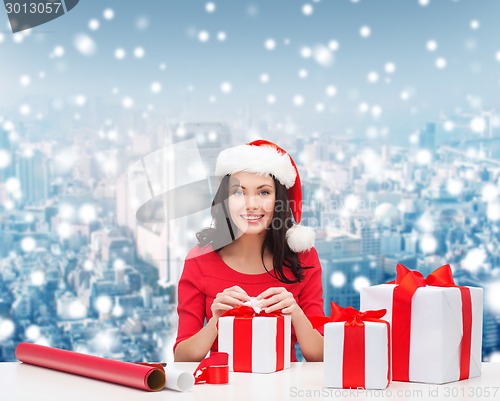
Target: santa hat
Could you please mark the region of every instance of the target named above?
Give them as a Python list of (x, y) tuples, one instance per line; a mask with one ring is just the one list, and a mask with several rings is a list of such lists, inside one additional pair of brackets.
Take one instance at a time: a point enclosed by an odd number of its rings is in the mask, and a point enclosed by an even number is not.
[(260, 174), (273, 175), (287, 189), (288, 197), (293, 217), (296, 223), (286, 233), (287, 243), (294, 252), (300, 252), (308, 250), (313, 247), (315, 235), (312, 228), (299, 225), (301, 219), (302, 209), (302, 193), (300, 177), (295, 163), (289, 154), (283, 149), (277, 145), (266, 140), (257, 140), (247, 144), (234, 147), (223, 150), (217, 158), (215, 174), (218, 176), (223, 176), (245, 171)]

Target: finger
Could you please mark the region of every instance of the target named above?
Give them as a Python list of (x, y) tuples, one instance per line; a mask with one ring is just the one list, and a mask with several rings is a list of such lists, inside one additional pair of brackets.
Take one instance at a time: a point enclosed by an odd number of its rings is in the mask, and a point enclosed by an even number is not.
[(213, 304), (214, 309), (219, 310), (228, 310), (233, 308), (233, 306), (227, 304), (221, 303), (215, 303), (217, 304)]
[(233, 286), (229, 288), (228, 289), (228, 290), (235, 291), (245, 295), (248, 295), (246, 291), (244, 290), (239, 286)]
[(265, 312), (268, 313), (274, 312), (281, 309), (292, 306), (289, 300), (283, 300), (269, 307), (264, 309)]
[(251, 299), (251, 298), (241, 287), (237, 286), (234, 286), (224, 290), (224, 293), (234, 294), (238, 294), (238, 299), (240, 299), (244, 301), (247, 301)]
[(275, 304), (278, 302), (279, 302), (284, 299), (284, 298), (283, 294), (277, 294), (269, 298), (262, 300), (259, 305), (261, 308), (265, 308)]
[(264, 299), (270, 296), (284, 291), (284, 290), (287, 291), (282, 287), (272, 287), (259, 294), (256, 298), (257, 300)]
[(219, 297), (213, 302), (215, 302), (216, 301), (220, 303), (222, 303), (233, 306), (239, 306), (243, 304), (243, 302), (238, 299), (231, 297), (233, 296), (227, 295), (223, 295)]
[(283, 313), (281, 314), (291, 314), (293, 311), (293, 307), (291, 306), (289, 307), (283, 308), (281, 312)]
[(232, 309), (234, 308), (230, 306), (225, 304), (217, 303), (212, 305), (212, 313), (215, 314), (221, 314), (216, 312), (224, 312)]
[(228, 295), (243, 302), (251, 300), (250, 299), (250, 297), (248, 295), (240, 293), (241, 292), (232, 291), (227, 294)]

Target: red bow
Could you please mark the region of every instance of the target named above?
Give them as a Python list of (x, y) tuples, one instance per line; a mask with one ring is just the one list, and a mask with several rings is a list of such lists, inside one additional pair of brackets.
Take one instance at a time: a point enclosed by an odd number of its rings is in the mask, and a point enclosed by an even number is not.
[(462, 302), (462, 322), (463, 336), (461, 344), (460, 367), (460, 380), (464, 379), (469, 377), (472, 322), (472, 306), (469, 288), (458, 286), (454, 282), (450, 265), (446, 264), (436, 269), (425, 278), (420, 272), (410, 270), (399, 263), (396, 268), (396, 280), (388, 283), (399, 285), (394, 289), (393, 298), (392, 323), (393, 359), (393, 379), (400, 381), (409, 381), (410, 338), (412, 298), (418, 288), (427, 286), (456, 287), (460, 289)]
[(398, 284), (405, 292), (413, 294), (417, 288), (427, 286), (451, 287), (455, 287), (456, 285), (453, 279), (451, 268), (449, 264), (444, 265), (436, 269), (425, 278), (423, 276), (421, 272), (410, 270), (400, 263), (396, 267), (396, 280), (387, 283), (390, 284)]
[(351, 306), (344, 308), (332, 301), (331, 304), (331, 312), (330, 316), (312, 317), (309, 318), (314, 328), (318, 328), (329, 322), (341, 322), (345, 321), (347, 325), (355, 325), (362, 326), (364, 321), (379, 321), (386, 313), (387, 309), (373, 310), (362, 312), (358, 311)]
[(256, 317), (277, 317), (282, 315), (282, 311), (280, 310), (273, 312), (268, 313), (263, 310), (257, 314), (253, 308), (245, 305), (241, 305), (243, 306), (236, 307), (232, 309), (225, 312), (221, 317), (230, 316), (251, 318)]

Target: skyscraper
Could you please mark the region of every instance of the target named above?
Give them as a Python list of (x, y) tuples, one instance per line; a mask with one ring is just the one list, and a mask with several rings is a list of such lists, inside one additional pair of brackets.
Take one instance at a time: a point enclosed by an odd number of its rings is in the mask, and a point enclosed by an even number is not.
[(436, 140), (436, 123), (427, 123), (424, 129), (419, 130), (419, 148), (428, 150), (431, 152), (435, 152)]
[(49, 198), (50, 178), (50, 173), (47, 158), (38, 150), (33, 151), (27, 152), (19, 157), (16, 164), (16, 175), (20, 182), (20, 187), (22, 194), (22, 201), (26, 204), (40, 204)]
[[(9, 133), (1, 128), (0, 129), (0, 183), (5, 182), (9, 178), (15, 176), (14, 163), (14, 158), (13, 145), (9, 138)], [(3, 168), (1, 166), (6, 164)]]

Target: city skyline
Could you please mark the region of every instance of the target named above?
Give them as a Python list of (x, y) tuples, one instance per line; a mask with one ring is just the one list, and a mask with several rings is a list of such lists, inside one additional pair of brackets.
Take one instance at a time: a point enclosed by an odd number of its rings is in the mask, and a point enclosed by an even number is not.
[[(60, 158), (57, 146), (30, 143), (35, 150), (26, 154), (17, 149), (22, 143), (10, 142), (8, 131), (2, 130), (2, 150), (9, 144), (14, 166), (14, 175), (3, 180), (1, 265), (3, 310), (0, 332), (5, 358), (11, 360), (15, 341), (29, 340), (117, 358), (129, 359), (144, 351), (143, 357), (169, 359), (176, 325), (175, 290), (185, 255), (196, 242), (195, 232), (210, 224), (208, 197), (205, 209), (168, 222), (136, 220), (136, 212), (143, 203), (135, 204), (130, 187), (135, 182), (118, 170), (105, 169), (109, 160), (85, 157), (91, 150), (98, 155), (105, 150), (88, 143), (79, 149), (79, 155), (66, 171), (54, 167)], [(459, 284), (485, 287), (485, 307), (484, 356), (497, 355), (500, 302), (498, 296), (500, 255), (498, 251), (500, 210), (498, 185), (499, 169), (488, 160), (498, 160), (498, 149), (483, 146), (483, 154), (464, 152), (456, 145), (453, 149), (445, 142), (440, 146), (434, 124), (430, 123), (421, 129), (416, 142), (407, 148), (392, 146), (367, 147), (362, 141), (325, 135), (318, 138), (289, 138), (285, 144), (299, 164), (304, 190), (304, 223), (316, 229), (316, 245), (324, 270), (325, 313), (332, 299), (342, 305), (359, 306), (359, 288), (392, 280), (397, 262), (427, 274), (444, 263), (451, 263)], [(151, 141), (141, 151), (145, 161), (161, 141), (167, 149), (185, 143), (196, 144), (206, 171), (211, 171), (218, 152), (226, 146), (246, 140), (231, 131), (230, 124), (198, 124), (188, 125), (172, 124), (156, 134), (146, 135)], [(116, 164), (133, 167), (137, 159), (136, 152), (124, 141), (115, 146)], [(52, 180), (38, 180), (35, 186), (28, 185), (33, 174), (45, 165), (51, 166)], [(190, 165), (173, 165), (173, 176), (185, 182), (184, 174)], [(130, 342), (145, 335), (154, 346), (135, 348)], [(482, 136), (483, 144), (500, 139), (499, 129)], [(67, 149), (81, 140), (71, 135), (60, 147)], [(165, 334), (162, 339), (148, 327), (154, 327)], [(49, 193), (47, 198), (34, 198), (32, 194)], [(467, 136), (475, 138), (476, 134), (470, 129)]]

